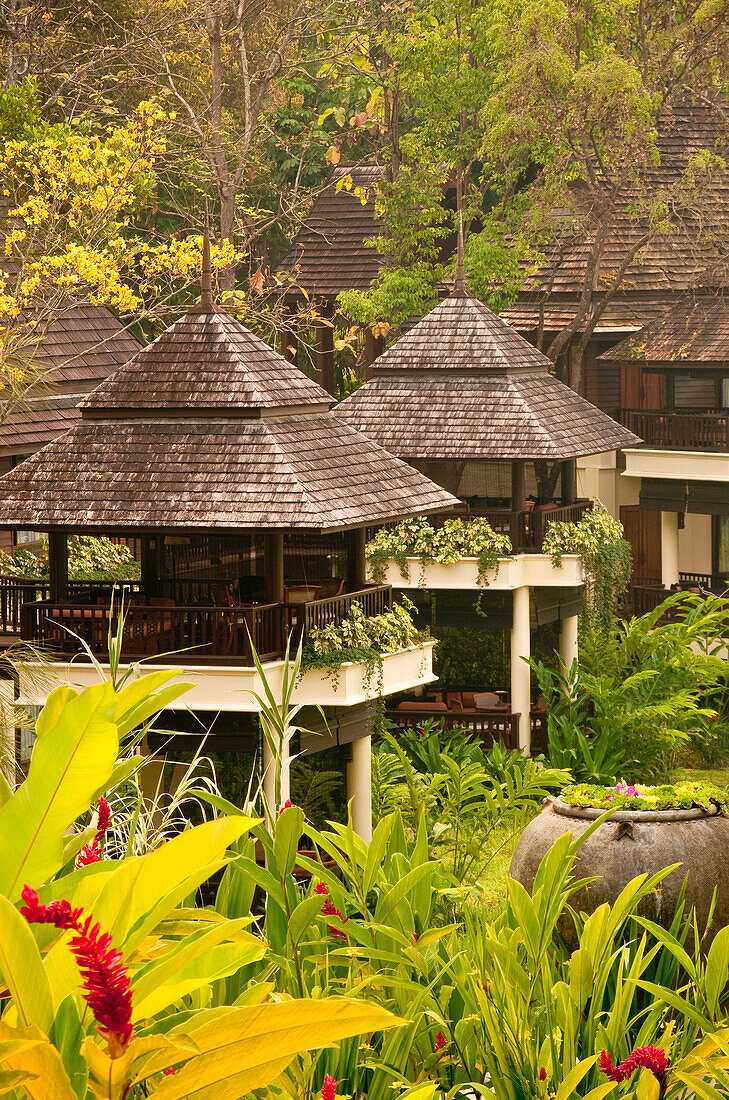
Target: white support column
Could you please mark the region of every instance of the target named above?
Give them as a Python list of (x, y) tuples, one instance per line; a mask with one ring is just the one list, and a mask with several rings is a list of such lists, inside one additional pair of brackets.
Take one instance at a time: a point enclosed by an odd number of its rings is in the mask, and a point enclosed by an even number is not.
[(578, 660), (578, 632), (579, 616), (574, 615), (564, 618), (561, 622), (561, 626), (559, 640), (559, 650), (562, 661), (565, 667), (565, 671), (569, 672), (574, 662)]
[(351, 802), (352, 824), (355, 832), (368, 844), (372, 837), (372, 803), (371, 780), (371, 736), (364, 736), (351, 743), (352, 759), (347, 765), (347, 797)]
[(530, 589), (527, 585), (513, 589), (513, 615), (511, 633), (511, 712), (519, 714), (519, 747), (525, 756), (529, 754), (531, 737), (530, 715), (531, 699), (531, 669), (523, 658), (530, 658)]
[(674, 512), (661, 512), (661, 580), (664, 587), (669, 588), (679, 582), (679, 543), (678, 514)]

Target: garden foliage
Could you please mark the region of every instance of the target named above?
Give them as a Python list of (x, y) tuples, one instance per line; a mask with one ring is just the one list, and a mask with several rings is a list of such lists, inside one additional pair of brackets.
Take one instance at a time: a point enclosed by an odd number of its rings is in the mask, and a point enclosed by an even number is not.
[(716, 708), (723, 701), (727, 680), (727, 665), (722, 656), (727, 616), (727, 601), (678, 592), (650, 613), (627, 620), (615, 620), (607, 631), (585, 631), (582, 640), (579, 663), (564, 675), (536, 662), (531, 662), (548, 705), (549, 758), (555, 766), (569, 768), (577, 781), (611, 783), (620, 778), (637, 781), (667, 777), (676, 766), (680, 750), (701, 747), (709, 732), (726, 721)]

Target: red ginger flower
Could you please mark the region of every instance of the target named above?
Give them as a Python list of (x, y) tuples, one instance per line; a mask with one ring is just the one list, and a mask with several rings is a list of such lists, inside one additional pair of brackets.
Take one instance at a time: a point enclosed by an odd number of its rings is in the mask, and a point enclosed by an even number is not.
[(285, 809), (292, 808), (292, 803), (290, 798), (288, 798), (279, 809), (279, 816)]
[[(347, 923), (347, 919), (342, 914), (334, 905), (329, 896), (329, 892), (325, 884), (320, 881), (315, 888), (315, 894), (325, 896), (326, 898), (321, 911), (322, 915), (329, 916), (336, 916), (343, 924)], [(346, 934), (341, 930), (331, 925), (328, 925), (328, 930), (333, 937), (342, 940), (346, 940)]]
[(102, 796), (99, 800), (99, 805), (97, 819), (97, 831), (91, 843), (84, 846), (76, 858), (75, 867), (79, 868), (100, 861), (102, 857), (102, 848), (110, 821), (110, 807), (108, 801)]
[(63, 898), (46, 905), (39, 902), (38, 893), (26, 884), (21, 895), (26, 904), (19, 911), (31, 923), (49, 923), (62, 930), (73, 930), (77, 933), (69, 942), (68, 946), (76, 959), (83, 981), (83, 994), (99, 1026), (99, 1032), (108, 1042), (112, 1057), (119, 1056), (130, 1043), (132, 1035), (132, 998), (128, 971), (119, 952), (115, 949), (108, 933), (100, 934), (100, 924), (92, 925), (93, 918), (90, 914), (81, 925), (82, 908), (72, 909), (69, 902)]
[(662, 1093), (667, 1084), (667, 1074), (668, 1060), (664, 1050), (655, 1046), (647, 1046), (638, 1048), (622, 1062), (617, 1065), (613, 1066), (610, 1054), (603, 1050), (601, 1055), (600, 1064), (601, 1071), (612, 1081), (621, 1082), (627, 1079), (639, 1067), (643, 1067), (652, 1072), (659, 1084)]
[(336, 1092), (336, 1080), (330, 1075), (326, 1073), (321, 1091), (322, 1100), (335, 1100)]
[(439, 1030), (437, 1034), (435, 1043), (433, 1048), (433, 1052), (438, 1052), (446, 1047), (446, 1040), (441, 1030)]
[(547, 1075), (546, 1070), (546, 1069), (543, 1065), (539, 1070), (539, 1080), (542, 1081), (546, 1080)]

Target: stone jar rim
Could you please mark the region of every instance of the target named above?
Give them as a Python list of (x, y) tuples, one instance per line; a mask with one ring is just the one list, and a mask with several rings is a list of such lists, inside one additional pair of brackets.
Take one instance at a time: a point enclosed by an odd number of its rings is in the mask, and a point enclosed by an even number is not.
[[(718, 807), (712, 806), (709, 812), (697, 807), (688, 809), (646, 810), (616, 810), (605, 824), (616, 821), (645, 822), (664, 824), (709, 818), (718, 815)], [(607, 811), (603, 809), (588, 807), (574, 807), (563, 801), (559, 796), (555, 796), (552, 801), (553, 810), (561, 816), (570, 817), (586, 820), (595, 820)]]

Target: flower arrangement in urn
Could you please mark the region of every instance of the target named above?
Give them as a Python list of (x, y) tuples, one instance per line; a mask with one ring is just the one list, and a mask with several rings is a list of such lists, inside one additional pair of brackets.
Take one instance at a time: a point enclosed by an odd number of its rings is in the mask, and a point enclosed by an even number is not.
[(729, 793), (713, 783), (706, 781), (651, 786), (644, 784), (627, 784), (622, 781), (613, 786), (605, 786), (583, 783), (569, 786), (561, 792), (561, 801), (569, 806), (581, 809), (651, 811), (700, 809), (710, 813), (714, 808), (721, 813), (729, 811)]

